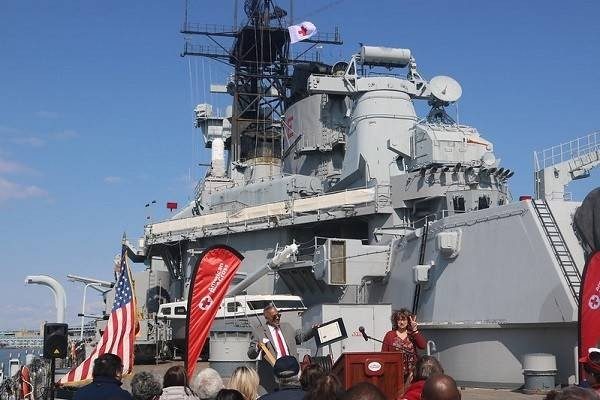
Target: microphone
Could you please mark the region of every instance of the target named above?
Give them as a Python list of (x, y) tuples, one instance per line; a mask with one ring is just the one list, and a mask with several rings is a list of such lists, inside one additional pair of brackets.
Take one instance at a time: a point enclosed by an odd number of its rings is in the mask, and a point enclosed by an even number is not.
[(365, 341), (368, 341), (369, 337), (366, 333), (365, 330), (366, 329), (362, 326), (361, 325), (358, 329), (359, 331), (362, 335)]

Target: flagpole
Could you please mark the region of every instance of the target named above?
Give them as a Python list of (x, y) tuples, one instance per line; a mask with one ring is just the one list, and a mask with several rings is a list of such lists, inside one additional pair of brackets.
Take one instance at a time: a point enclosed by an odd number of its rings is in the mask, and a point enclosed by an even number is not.
[(49, 388), (50, 392), (49, 397), (50, 400), (54, 400), (55, 398), (55, 388), (54, 390), (55, 382), (55, 359), (53, 356), (50, 360), (50, 383)]

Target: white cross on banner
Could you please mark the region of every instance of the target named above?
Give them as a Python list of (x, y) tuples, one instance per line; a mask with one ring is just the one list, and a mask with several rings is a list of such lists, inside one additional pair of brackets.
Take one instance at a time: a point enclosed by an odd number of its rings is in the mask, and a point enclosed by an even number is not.
[(290, 43), (293, 44), (303, 40), (309, 39), (311, 37), (317, 32), (317, 30), (314, 24), (308, 21), (304, 21), (299, 25), (293, 25), (288, 27), (290, 38)]

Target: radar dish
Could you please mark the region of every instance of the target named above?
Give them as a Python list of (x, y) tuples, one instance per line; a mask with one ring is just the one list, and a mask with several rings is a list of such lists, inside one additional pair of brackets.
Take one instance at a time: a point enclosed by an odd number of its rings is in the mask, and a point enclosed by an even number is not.
[(349, 64), (348, 63), (343, 61), (338, 61), (340, 62), (335, 63), (332, 68), (332, 75), (337, 76), (343, 76), (345, 73), (347, 69)]
[(460, 85), (457, 81), (452, 78), (448, 76), (436, 76), (430, 80), (429, 87), (433, 96), (437, 99), (441, 101), (451, 103), (457, 101), (461, 97), (462, 93), (462, 89)]

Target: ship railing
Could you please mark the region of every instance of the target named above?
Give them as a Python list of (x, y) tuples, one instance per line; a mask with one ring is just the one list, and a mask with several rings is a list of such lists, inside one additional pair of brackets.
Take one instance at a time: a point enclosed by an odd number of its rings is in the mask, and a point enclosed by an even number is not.
[(439, 220), (456, 214), (460, 214), (468, 212), (463, 210), (441, 210), (429, 214), (418, 219), (404, 224), (399, 226), (399, 228), (410, 229), (414, 230), (423, 227), (426, 223), (430, 223)]
[(546, 168), (596, 151), (600, 151), (600, 130), (568, 142), (564, 143), (539, 151), (534, 151), (534, 167), (535, 171), (541, 171)]
[[(296, 256), (297, 260), (312, 261), (317, 248), (324, 245), (329, 241), (336, 238), (329, 237), (315, 236), (315, 237), (305, 242), (301, 243), (295, 243), (300, 247)], [(369, 243), (369, 239), (363, 238), (365, 239), (360, 239), (365, 245)]]
[(186, 22), (182, 27), (181, 32), (191, 34), (207, 34), (229, 36), (234, 36), (238, 29), (234, 26), (230, 25), (216, 24), (196, 23)]
[(203, 56), (211, 58), (229, 59), (230, 53), (221, 47), (194, 43), (188, 40), (184, 44), (184, 49), (181, 54), (182, 56), (189, 55)]

